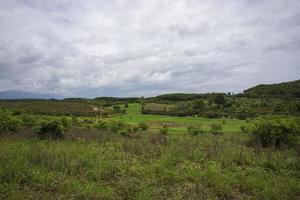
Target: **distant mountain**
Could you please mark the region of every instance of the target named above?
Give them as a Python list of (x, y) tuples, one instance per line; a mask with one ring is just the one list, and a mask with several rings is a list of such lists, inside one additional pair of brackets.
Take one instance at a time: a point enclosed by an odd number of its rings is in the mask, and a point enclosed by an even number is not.
[(300, 80), (286, 82), (274, 84), (262, 84), (248, 89), (244, 91), (243, 96), (247, 97), (260, 98), (271, 98), (269, 97), (278, 98), (285, 98), (283, 99), (290, 98), (300, 98)]
[(51, 94), (45, 94), (35, 93), (27, 92), (16, 90), (12, 90), (8, 91), (1, 91), (0, 94), (0, 99), (49, 99), (53, 98), (58, 99), (64, 98), (62, 96)]

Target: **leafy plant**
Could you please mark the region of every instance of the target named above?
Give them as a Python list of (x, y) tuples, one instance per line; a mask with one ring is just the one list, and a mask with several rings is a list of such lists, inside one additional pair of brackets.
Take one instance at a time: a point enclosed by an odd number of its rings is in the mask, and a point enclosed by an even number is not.
[(261, 143), (263, 147), (273, 146), (277, 147), (281, 147), (285, 145), (289, 145), (293, 144), (296, 139), (296, 137), (300, 135), (300, 127), (299, 122), (296, 118), (292, 117), (286, 117), (272, 118), (264, 117), (266, 118), (261, 118), (257, 121), (253, 124), (255, 125), (248, 131), (253, 135), (254, 139), (255, 140), (259, 140)]
[(109, 125), (109, 130), (113, 132), (113, 133), (117, 133), (126, 127), (126, 124), (124, 122), (120, 121), (111, 121)]
[(150, 127), (144, 122), (142, 122), (138, 124), (138, 127), (142, 130), (144, 131), (148, 129)]
[(222, 125), (218, 124), (212, 124), (211, 127), (210, 132), (215, 135), (222, 135), (223, 133), (223, 129)]
[(188, 126), (187, 128), (188, 132), (190, 135), (194, 135), (194, 136), (203, 134), (206, 132), (200, 127), (192, 126)]
[(109, 127), (109, 123), (105, 121), (101, 120), (97, 122), (94, 127), (99, 130), (107, 130)]
[(61, 120), (63, 126), (67, 129), (71, 128), (72, 126), (72, 121), (70, 119), (66, 117), (62, 117)]
[(23, 121), (20, 119), (14, 116), (12, 116), (11, 112), (5, 110), (1, 110), (0, 113), (0, 132), (7, 131), (11, 131), (16, 132), (22, 129), (23, 127)]
[(35, 127), (35, 130), (37, 134), (38, 138), (43, 139), (52, 139), (56, 140), (58, 139), (62, 139), (64, 135), (64, 133), (66, 129), (63, 124), (61, 120), (55, 119), (48, 121), (42, 121), (39, 125)]
[(167, 135), (168, 131), (168, 127), (164, 125), (164, 126), (159, 129), (160, 134)]

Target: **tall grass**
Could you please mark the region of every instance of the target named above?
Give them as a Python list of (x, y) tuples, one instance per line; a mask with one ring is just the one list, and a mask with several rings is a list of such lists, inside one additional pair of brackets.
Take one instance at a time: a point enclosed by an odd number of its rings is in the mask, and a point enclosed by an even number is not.
[(203, 135), (199, 136), (179, 135), (167, 135), (142, 133), (136, 137), (129, 138), (103, 132), (73, 129), (67, 135), (66, 139), (62, 141), (41, 141), (33, 139), (0, 139), (0, 199), (279, 199), (297, 199), (300, 195), (300, 165), (299, 154), (293, 149), (276, 150), (272, 149), (254, 149), (246, 145), (249, 138), (245, 135)]

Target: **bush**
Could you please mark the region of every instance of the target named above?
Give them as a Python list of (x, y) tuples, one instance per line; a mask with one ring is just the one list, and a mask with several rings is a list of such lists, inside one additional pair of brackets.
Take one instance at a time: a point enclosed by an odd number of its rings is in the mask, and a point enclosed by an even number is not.
[(138, 132), (139, 128), (137, 125), (134, 125), (132, 128), (133, 132)]
[(202, 128), (193, 126), (188, 126), (187, 128), (188, 132), (190, 135), (195, 135), (193, 136), (204, 134), (205, 132)]
[(66, 117), (62, 117), (61, 120), (62, 124), (66, 129), (70, 129), (72, 126), (72, 120)]
[(98, 121), (98, 123), (96, 123), (94, 127), (99, 130), (107, 130), (109, 128), (109, 124), (105, 121)]
[(249, 129), (249, 132), (253, 135), (253, 139), (256, 140), (260, 141), (263, 147), (266, 147), (273, 146), (278, 148), (286, 145), (288, 146), (293, 144), (296, 139), (300, 134), (300, 129), (299, 120), (298, 122), (296, 118), (291, 117), (281, 118), (270, 118), (266, 117), (260, 119), (254, 123), (254, 126)]
[(164, 125), (164, 126), (159, 129), (160, 134), (167, 135), (168, 131), (168, 127)]
[(123, 129), (125, 129), (126, 125), (124, 122), (120, 121), (111, 121), (109, 125), (109, 130), (113, 132), (113, 133), (117, 133)]
[(118, 134), (122, 135), (123, 136), (130, 136), (133, 132), (133, 128), (129, 125), (125, 125), (125, 127), (123, 127), (120, 131), (119, 129)]
[(78, 126), (79, 122), (77, 117), (76, 116), (72, 116), (72, 125), (74, 126)]
[(144, 131), (148, 129), (150, 127), (144, 122), (142, 122), (138, 124), (138, 127), (142, 130)]
[(93, 124), (94, 122), (94, 120), (93, 119), (85, 118), (83, 121), (84, 123), (89, 124)]
[(241, 120), (245, 120), (250, 117), (250, 115), (245, 113), (238, 113), (234, 116), (238, 119)]
[(26, 126), (35, 126), (37, 124), (37, 120), (34, 116), (24, 113), (21, 114), (17, 117), (19, 118), (24, 122), (22, 123)]
[(121, 107), (118, 105), (114, 105), (113, 107), (113, 111), (116, 112), (120, 112), (121, 111)]
[(53, 119), (55, 120), (48, 121), (44, 121), (40, 123), (36, 128), (35, 126), (35, 130), (37, 134), (38, 138), (43, 139), (53, 139), (55, 140), (63, 138), (64, 132), (66, 129), (63, 125), (62, 121), (57, 119)]
[(0, 113), (0, 132), (7, 131), (11, 131), (16, 132), (22, 129), (23, 127), (23, 121), (20, 119), (14, 116), (12, 116), (11, 112), (5, 110), (1, 110)]
[(202, 115), (203, 117), (212, 118), (217, 118), (221, 117), (221, 114), (219, 112), (215, 111), (206, 111), (208, 112), (204, 112)]
[(212, 124), (211, 127), (210, 132), (215, 135), (222, 135), (223, 133), (223, 129), (222, 125), (218, 124)]

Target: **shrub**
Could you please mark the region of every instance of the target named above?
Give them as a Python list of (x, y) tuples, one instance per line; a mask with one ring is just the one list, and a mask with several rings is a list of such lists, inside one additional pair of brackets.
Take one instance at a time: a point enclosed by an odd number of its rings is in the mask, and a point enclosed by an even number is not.
[(103, 120), (99, 121), (98, 120), (98, 124), (97, 122), (94, 127), (99, 130), (107, 130), (109, 128), (109, 124), (105, 121), (101, 121)]
[(140, 128), (136, 125), (135, 124), (132, 128), (133, 132), (137, 132), (139, 129)]
[(82, 121), (85, 123), (90, 124), (94, 123), (94, 120), (92, 119), (86, 118)]
[(164, 125), (164, 126), (159, 129), (160, 134), (167, 135), (168, 131), (168, 127)]
[(238, 119), (241, 120), (246, 120), (249, 116), (250, 118), (249, 114), (243, 113), (238, 113), (234, 116)]
[(23, 113), (19, 115), (18, 118), (19, 118), (24, 122), (22, 123), (26, 126), (34, 126), (38, 123), (37, 122), (36, 118), (31, 115), (30, 115), (26, 113)]
[(121, 121), (111, 121), (109, 125), (109, 130), (113, 132), (114, 133), (118, 133), (118, 132), (126, 127), (125, 123)]
[(212, 118), (217, 118), (221, 117), (221, 114), (219, 112), (215, 111), (206, 111), (208, 112), (204, 112), (202, 115), (203, 117)]
[(130, 129), (122, 129), (118, 131), (118, 135), (119, 134), (123, 136), (129, 136), (130, 132), (131, 132)]
[(113, 111), (116, 112), (120, 112), (121, 111), (121, 107), (118, 105), (114, 105), (113, 107)]
[(222, 135), (223, 133), (223, 129), (222, 125), (218, 124), (212, 124), (211, 127), (210, 132), (215, 135)]
[(72, 126), (72, 122), (69, 118), (65, 117), (62, 117), (61, 120), (62, 124), (66, 129), (70, 129)]
[(144, 131), (148, 129), (150, 127), (144, 122), (142, 122), (138, 124), (138, 127), (142, 130)]
[(78, 118), (76, 116), (72, 116), (72, 124), (73, 126), (77, 126), (79, 123)]
[(122, 129), (118, 131), (118, 135), (119, 133), (120, 135), (130, 137), (135, 135), (133, 133), (137, 132), (133, 130), (133, 126), (128, 125), (130, 124), (125, 124), (125, 125)]
[(11, 131), (16, 132), (20, 131), (23, 127), (23, 121), (15, 117), (11, 117), (8, 122), (8, 130)]
[(254, 125), (249, 131), (253, 136), (254, 141), (255, 140), (259, 140), (261, 143), (263, 147), (273, 146), (276, 147), (281, 147), (285, 145), (291, 145), (296, 141), (296, 137), (300, 135), (300, 127), (299, 123), (296, 118), (291, 117), (281, 118), (270, 118), (266, 117), (260, 119), (254, 123)]
[(243, 125), (243, 126), (240, 127), (240, 128), (243, 133), (247, 133), (249, 130), (248, 131), (248, 126)]
[(64, 131), (66, 130), (61, 120), (55, 119), (54, 120), (48, 121), (44, 121), (40, 123), (36, 128), (35, 126), (35, 130), (37, 134), (38, 138), (43, 139), (53, 139), (55, 140), (63, 138)]
[(196, 136), (197, 135), (204, 134), (205, 132), (202, 128), (193, 126), (188, 126), (187, 129), (189, 134), (192, 135)]
[(20, 119), (14, 116), (12, 116), (11, 112), (5, 110), (1, 110), (0, 113), (0, 132), (7, 131), (12, 131), (16, 132), (23, 128), (23, 121)]

